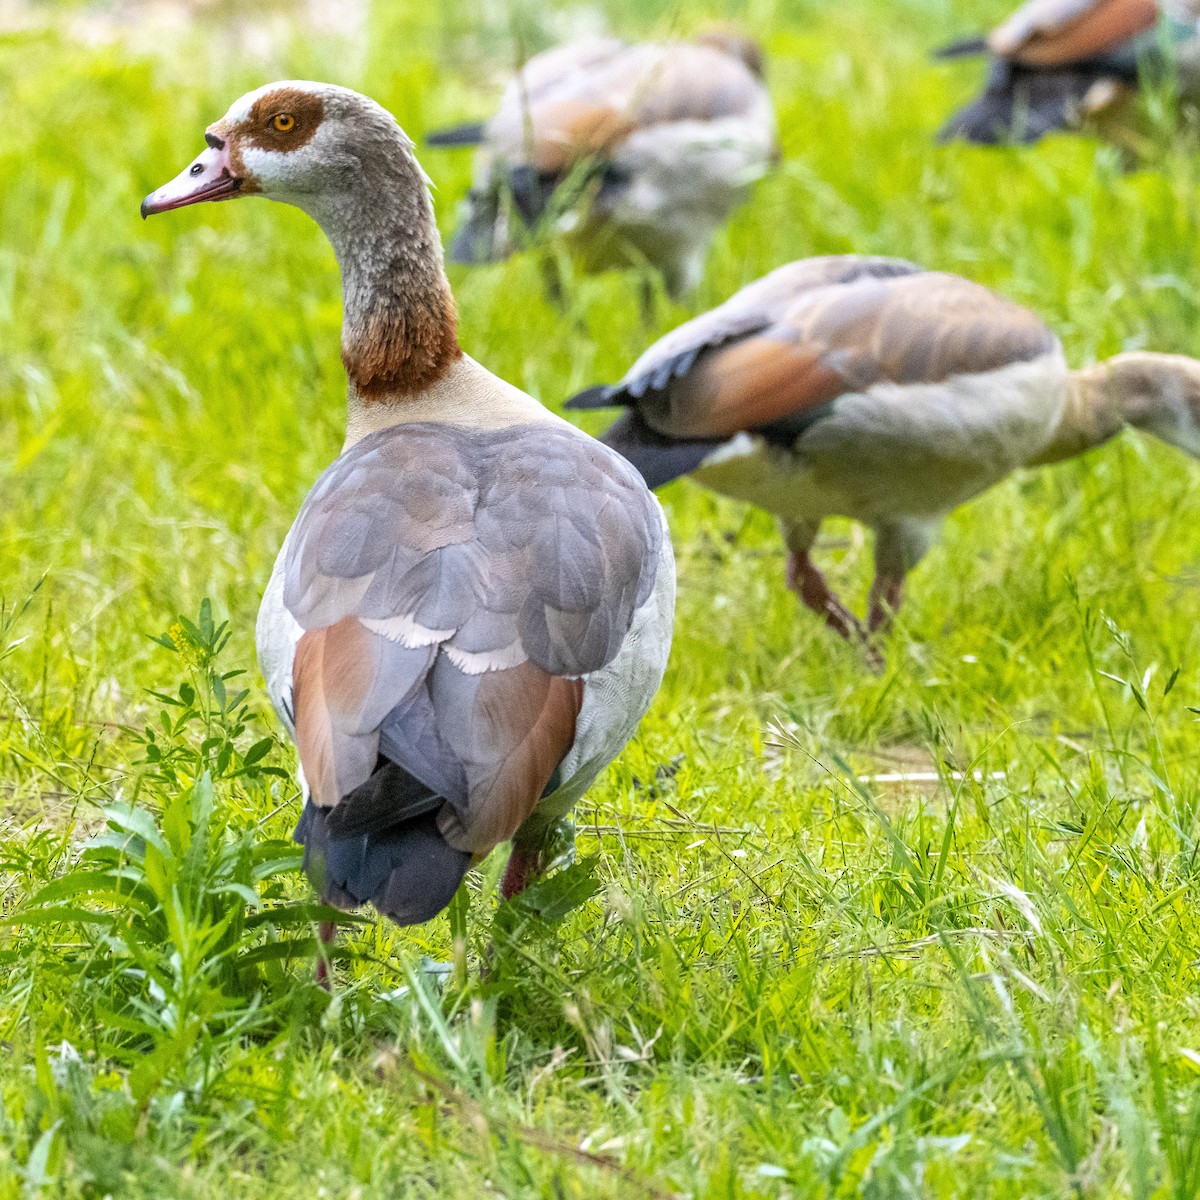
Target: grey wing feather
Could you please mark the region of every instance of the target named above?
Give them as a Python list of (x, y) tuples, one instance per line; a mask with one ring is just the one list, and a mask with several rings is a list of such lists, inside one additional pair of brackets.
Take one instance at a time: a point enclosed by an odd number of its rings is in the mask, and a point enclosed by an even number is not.
[(466, 772), (460, 759), (446, 744), (438, 725), (427, 678), (420, 689), (406, 701), (393, 707), (383, 720), (380, 730), (379, 750), (386, 758), (403, 765), (405, 769), (437, 794), (456, 805), (465, 805), (469, 790)]
[(327, 631), (352, 617), (353, 669), (326, 671), (325, 692), (354, 719), (335, 723), (337, 755), (355, 764), (351, 772), (336, 771), (339, 783), (373, 768), (375, 748), (454, 806), (466, 827), (474, 767), (483, 757), (493, 718), (475, 708), (484, 676), (528, 662), (551, 676), (585, 676), (613, 660), (655, 581), (663, 532), (656, 504), (631, 466), (606, 447), (569, 429), (541, 425), (475, 432), (442, 425), (409, 424), (378, 432), (350, 449), (326, 471), (306, 500), (288, 545), (283, 603), (304, 631)]
[(696, 469), (722, 442), (714, 439), (681, 440), (664, 436), (652, 428), (636, 409), (625, 412), (600, 438), (628, 460), (641, 474), (648, 487), (655, 489)]
[(815, 257), (784, 265), (743, 288), (722, 305), (682, 325), (661, 338), (636, 361), (610, 399), (611, 404), (630, 403), (626, 397), (641, 399), (647, 392), (663, 390), (670, 382), (690, 371), (703, 351), (767, 329), (778, 321), (788, 303), (808, 291), (834, 284), (850, 283), (863, 278), (884, 279), (921, 272), (922, 268), (905, 260), (866, 256), (851, 255)]

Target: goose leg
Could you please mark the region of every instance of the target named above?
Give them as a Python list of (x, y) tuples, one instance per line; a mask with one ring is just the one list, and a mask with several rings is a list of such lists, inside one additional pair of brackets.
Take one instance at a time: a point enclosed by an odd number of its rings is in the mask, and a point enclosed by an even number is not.
[(865, 640), (865, 632), (861, 622), (837, 597), (807, 552), (800, 554), (792, 550), (789, 554), (787, 569), (788, 586), (802, 599), (803, 603), (824, 619), (827, 625), (847, 640)]
[(672, 301), (679, 302), (685, 299), (700, 283), (704, 275), (705, 250), (688, 246), (680, 248), (676, 253), (665, 261), (661, 269), (663, 284), (668, 295)]
[[(544, 858), (540, 844), (519, 845), (514, 845), (500, 884), (501, 902), (507, 902), (521, 893), (541, 876), (544, 866)], [(499, 933), (494, 927), (492, 939), (485, 952), (480, 975), (485, 982), (489, 980), (495, 967), (498, 947), (509, 941), (510, 933)]]
[(868, 628), (871, 636), (884, 636), (889, 633), (902, 601), (906, 576), (924, 556), (932, 544), (937, 532), (937, 525), (914, 520), (877, 527), (874, 553), (875, 565), (875, 576), (870, 593), (868, 617)]
[(648, 268), (638, 273), (639, 310), (642, 326), (647, 330), (653, 330), (656, 324), (658, 287)]
[(860, 621), (839, 599), (811, 558), (811, 547), (817, 532), (817, 526), (786, 526), (784, 532), (789, 551), (786, 577), (788, 587), (796, 593), (803, 603), (823, 619), (830, 628), (848, 641), (861, 641), (866, 639), (866, 634)]
[(902, 601), (904, 577), (877, 574), (872, 584), (869, 602), (868, 629), (871, 636), (884, 636), (891, 631), (895, 615)]
[[(502, 898), (506, 900), (518, 895), (547, 872), (575, 862), (575, 825), (570, 815), (549, 816), (536, 812), (515, 835), (513, 848), (500, 887)], [(557, 784), (549, 785), (551, 792)]]
[(562, 264), (551, 251), (542, 254), (539, 265), (546, 296), (550, 303), (561, 312), (566, 312), (569, 306)]
[(321, 951), (317, 961), (316, 976), (317, 982), (327, 991), (332, 991), (329, 967), (329, 954), (335, 942), (337, 933), (337, 924), (332, 921), (320, 921), (318, 927), (318, 934), (321, 945)]
[(523, 892), (542, 872), (542, 856), (541, 847), (515, 846), (510, 856), (506, 870), (500, 885), (501, 896), (505, 901)]

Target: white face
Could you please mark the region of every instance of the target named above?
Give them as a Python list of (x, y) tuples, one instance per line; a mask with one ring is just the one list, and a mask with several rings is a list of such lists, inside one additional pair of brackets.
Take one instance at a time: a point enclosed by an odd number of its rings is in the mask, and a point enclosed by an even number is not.
[(375, 104), (347, 90), (303, 80), (269, 84), (238, 99), (224, 117), (206, 130), (207, 149), (176, 178), (147, 197), (142, 206), (143, 217), (202, 202), (230, 199), (240, 195), (259, 194), (305, 206), (306, 198), (346, 186), (360, 160), (346, 149), (358, 126), (385, 119), (394, 132), (394, 122)]

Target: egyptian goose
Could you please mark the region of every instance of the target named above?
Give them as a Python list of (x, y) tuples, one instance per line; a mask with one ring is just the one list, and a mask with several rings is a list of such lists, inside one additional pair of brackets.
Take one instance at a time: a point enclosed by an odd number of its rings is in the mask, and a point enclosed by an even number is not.
[(1173, 79), (1182, 97), (1200, 97), (1200, 0), (1030, 0), (989, 35), (959, 41), (938, 52), (943, 59), (986, 53), (992, 66), (983, 94), (951, 118), (940, 133), (943, 140), (958, 138), (984, 144), (1013, 141), (1032, 143), (1050, 131), (1089, 124), (1116, 129), (1122, 124), (1123, 110), (1145, 76)]
[[(1069, 371), (1058, 339), (1036, 315), (977, 284), (895, 259), (837, 255), (794, 262), (745, 287), (724, 304), (672, 331), (647, 350), (619, 384), (584, 391), (568, 403), (569, 408), (628, 407), (602, 439), (630, 459), (652, 488), (684, 474), (723, 494), (755, 504), (778, 517), (789, 552), (788, 585), (839, 634), (856, 639), (885, 629), (899, 604), (904, 579), (930, 547), (946, 514), (1020, 467), (1056, 461), (1100, 444), (1130, 424), (1200, 457), (1200, 362), (1177, 356), (1132, 352), (1080, 371)], [(854, 518), (875, 530), (875, 575), (866, 627), (836, 598), (809, 555), (823, 518), (836, 515)]]
[(305, 805), (297, 831), (309, 873), (325, 901), (347, 908), (367, 902), (401, 925), (426, 921), (447, 905), (469, 867), (507, 838), (516, 843), (502, 890), (510, 896), (538, 869), (543, 835), (577, 800), (632, 734), (661, 681), (671, 638), (675, 571), (661, 508), (629, 464), (463, 354), (456, 338), (456, 316), (425, 176), (395, 118), (372, 100), (343, 88), (305, 81), (265, 85), (238, 100), (204, 135), (208, 148), (175, 179), (146, 198), (142, 215), (251, 194), (299, 206), (318, 222), (335, 248), (343, 283), (342, 357), (349, 377), (347, 434), (342, 452), (311, 489), (279, 555), (257, 619), (258, 655), (272, 703), (297, 743)]
[(450, 249), (451, 262), (486, 262), (506, 256), (543, 223), (561, 235), (589, 270), (648, 262), (660, 271), (668, 290), (679, 296), (699, 282), (710, 238), (777, 157), (773, 110), (762, 76), (762, 51), (748, 39), (716, 31), (695, 43), (627, 44), (612, 38), (596, 38), (550, 50), (532, 58), (506, 89), (492, 119), (433, 134), (426, 140), (433, 146), (478, 145), (473, 185)]

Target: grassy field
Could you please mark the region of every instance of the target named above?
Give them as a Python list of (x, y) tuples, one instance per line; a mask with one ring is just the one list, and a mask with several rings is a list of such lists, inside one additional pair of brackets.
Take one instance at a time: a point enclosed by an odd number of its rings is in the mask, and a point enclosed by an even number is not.
[[(689, 30), (703, 14), (658, 0), (577, 12), (556, 3), (378, 3), (356, 24), (315, 28), (310, 10), (208, 6), (196, 24), (117, 27), (87, 10), (38, 4), (0, 36), (0, 874), (0, 1198), (17, 1197), (774, 1197), (1193, 1197), (1200, 1193), (1200, 628), (1200, 467), (1162, 446), (1126, 437), (1078, 462), (1011, 480), (957, 514), (915, 577), (882, 674), (828, 634), (783, 586), (783, 551), (769, 519), (679, 483), (664, 492), (681, 565), (677, 636), (666, 684), (636, 739), (580, 806), (577, 865), (562, 883), (497, 914), (495, 861), (474, 881), (470, 911), (403, 933), (370, 920), (346, 935), (332, 1000), (313, 983), (310, 906), (289, 838), (298, 798), (253, 663), (253, 616), (275, 552), (307, 488), (341, 443), (340, 297), (333, 255), (300, 213), (254, 202), (198, 208), (141, 225), (137, 203), (197, 153), (203, 128), (245, 90), (274, 77), (321, 77), (369, 91), (413, 133), (484, 113), (515, 50), (605, 22), (630, 36)], [(853, 251), (901, 255), (990, 284), (1046, 315), (1076, 363), (1138, 346), (1200, 354), (1200, 161), (1165, 135), (1137, 173), (1096, 142), (1055, 138), (1031, 152), (934, 147), (939, 120), (977, 84), (978, 67), (929, 65), (928, 47), (1003, 14), (1007, 0), (727, 0), (721, 9), (766, 40), (785, 160), (716, 243), (703, 287), (686, 308), (659, 302), (655, 335), (773, 266), (801, 255)], [(647, 341), (635, 277), (569, 280), (565, 314), (543, 299), (537, 263), (522, 259), (454, 278), (468, 352), (553, 407), (579, 387), (619, 375)], [(835, 581), (861, 606), (871, 554), (857, 528), (832, 525), (819, 547)], [(463, 155), (428, 151), (443, 229), (470, 176)], [(497, 947), (485, 980), (479, 969), (495, 922)]]

